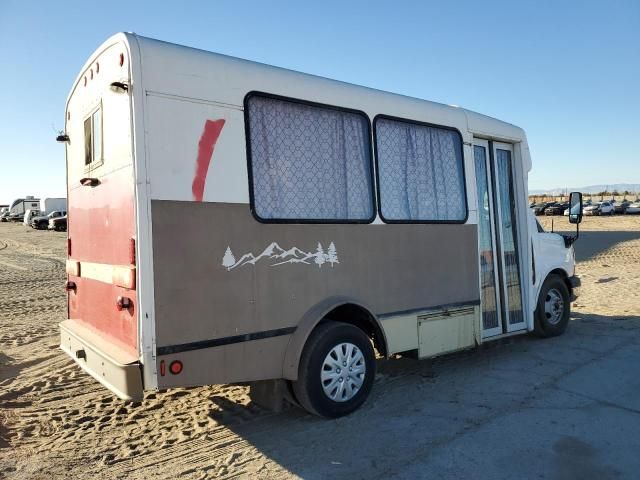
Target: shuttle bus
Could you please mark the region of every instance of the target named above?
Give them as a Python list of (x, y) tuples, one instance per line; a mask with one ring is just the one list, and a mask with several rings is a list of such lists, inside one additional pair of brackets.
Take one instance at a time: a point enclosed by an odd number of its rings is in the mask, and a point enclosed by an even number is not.
[[(333, 418), (353, 412), (366, 400), (375, 377), (376, 358), (407, 352), (427, 359), (516, 334), (561, 335), (567, 326), (571, 299), (577, 295), (579, 283), (574, 270), (573, 238), (542, 231), (527, 207), (527, 177), (532, 162), (523, 129), (465, 109), (390, 93), (129, 34), (117, 34), (101, 45), (80, 70), (66, 103), (64, 134), (57, 139), (65, 145), (68, 186), (68, 319), (60, 324), (61, 348), (83, 369), (122, 399), (141, 400), (145, 390), (224, 383), (274, 381), (288, 386), (292, 399), (311, 413)], [(581, 219), (581, 197), (573, 197), (573, 223)]]

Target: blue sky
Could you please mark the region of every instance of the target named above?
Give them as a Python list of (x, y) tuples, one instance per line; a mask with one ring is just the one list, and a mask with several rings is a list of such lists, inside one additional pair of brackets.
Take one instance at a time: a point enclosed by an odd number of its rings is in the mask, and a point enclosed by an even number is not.
[(640, 157), (637, 146), (640, 135), (640, 1), (457, 1), (378, 2), (374, 1), (271, 2), (214, 1), (156, 2), (26, 1), (0, 0), (0, 145), (0, 204), (31, 193), (42, 197), (65, 195), (64, 149), (54, 141), (55, 131), (63, 126), (64, 104), (71, 85), (88, 56), (109, 36), (118, 31), (131, 31), (147, 36), (434, 101), (459, 105), (521, 126), (527, 131), (534, 164), (530, 177), (530, 189), (597, 184), (640, 183)]

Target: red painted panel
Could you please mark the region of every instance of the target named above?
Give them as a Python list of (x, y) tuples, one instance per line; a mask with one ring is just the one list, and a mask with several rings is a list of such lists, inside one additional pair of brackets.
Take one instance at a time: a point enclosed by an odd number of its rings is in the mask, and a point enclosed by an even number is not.
[(81, 262), (85, 261), (115, 265), (129, 265), (130, 239), (135, 236), (134, 183), (132, 167), (128, 166), (99, 178), (101, 183), (97, 187), (69, 185), (68, 213), (69, 211), (68, 231), (73, 247), (72, 258)]
[[(86, 278), (78, 277), (69, 277), (69, 280), (76, 282), (76, 290), (68, 293), (70, 318), (77, 319), (106, 336), (110, 340), (133, 355), (137, 355), (138, 336), (137, 331), (137, 296), (135, 291)], [(132, 302), (132, 308), (118, 310), (117, 305), (118, 296), (128, 297)]]
[(199, 142), (198, 149), (198, 154), (196, 162), (196, 171), (192, 185), (192, 190), (193, 196), (196, 201), (202, 201), (208, 170), (215, 146), (225, 123), (224, 119), (206, 120), (204, 129)]
[[(112, 265), (130, 265), (131, 238), (135, 236), (134, 181), (132, 165), (99, 176), (100, 183), (96, 187), (73, 185), (69, 185), (68, 200), (68, 235), (72, 243), (72, 258), (77, 261), (98, 263)], [(77, 291), (69, 293), (69, 318), (80, 320), (130, 352), (136, 354), (138, 349), (137, 312), (137, 298), (136, 291), (85, 278), (70, 276), (69, 280), (76, 281)], [(119, 295), (132, 299), (133, 308), (120, 311), (115, 307)], [(98, 172), (109, 167), (107, 158)]]

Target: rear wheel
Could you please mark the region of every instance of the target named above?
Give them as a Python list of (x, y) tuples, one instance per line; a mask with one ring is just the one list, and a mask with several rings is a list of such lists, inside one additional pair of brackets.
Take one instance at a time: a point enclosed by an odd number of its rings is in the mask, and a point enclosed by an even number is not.
[(323, 417), (334, 418), (346, 415), (354, 411), (364, 403), (371, 390), (375, 374), (375, 357), (373, 347), (369, 338), (363, 331), (353, 325), (332, 321), (328, 321), (319, 325), (311, 334), (305, 346), (299, 365), (298, 380), (292, 383), (293, 390), (298, 401), (309, 412)]
[(535, 334), (541, 337), (550, 337), (560, 335), (566, 330), (568, 324), (570, 313), (570, 298), (568, 289), (562, 278), (558, 275), (552, 274), (547, 277), (541, 289), (535, 313), (535, 325), (534, 330)]

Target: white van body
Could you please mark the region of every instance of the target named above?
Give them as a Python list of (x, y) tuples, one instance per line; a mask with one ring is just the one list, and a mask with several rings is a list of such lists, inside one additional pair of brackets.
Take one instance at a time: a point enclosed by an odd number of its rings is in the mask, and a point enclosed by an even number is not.
[(54, 211), (66, 211), (67, 207), (67, 198), (43, 198), (40, 202), (40, 209), (41, 215), (45, 216)]
[[(350, 335), (369, 337), (381, 356), (413, 351), (422, 359), (472, 347), (506, 336), (540, 330), (539, 297), (553, 279), (566, 324), (569, 298), (577, 293), (572, 248), (560, 235), (538, 232), (527, 205), (527, 177), (532, 165), (525, 132), (513, 125), (467, 110), (371, 89), (128, 34), (117, 34), (100, 46), (83, 67), (73, 86), (66, 107), (69, 233), (68, 272), (69, 319), (61, 323), (61, 347), (85, 370), (122, 398), (141, 398), (143, 390), (205, 384), (283, 379), (291, 382), (306, 409), (331, 417), (351, 412), (368, 393), (355, 384), (372, 381), (368, 347), (355, 340), (335, 345), (359, 345), (368, 366), (341, 402), (322, 407), (304, 391), (309, 374), (305, 369), (321, 333), (352, 329)], [(282, 210), (299, 208), (330, 213), (295, 217), (268, 213), (276, 202)], [(406, 213), (387, 198), (409, 198), (409, 188), (420, 201), (406, 208), (427, 213)], [(396, 174), (407, 169), (411, 161), (426, 183), (414, 184), (415, 174)], [(336, 163), (332, 171), (318, 163), (318, 157)], [(342, 202), (347, 205), (344, 219), (333, 212)], [(318, 192), (322, 200), (303, 198), (308, 191)], [(299, 132), (304, 121), (313, 127)]]

